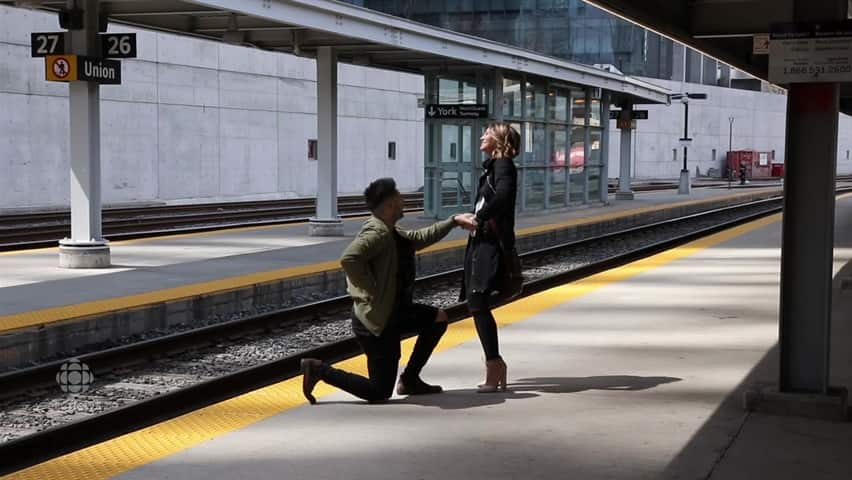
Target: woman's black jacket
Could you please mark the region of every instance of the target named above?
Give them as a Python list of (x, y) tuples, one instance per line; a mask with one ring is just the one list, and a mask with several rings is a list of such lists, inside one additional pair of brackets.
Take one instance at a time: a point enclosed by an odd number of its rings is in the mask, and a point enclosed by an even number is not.
[(515, 246), (515, 211), (518, 173), (514, 161), (507, 159), (489, 159), (483, 163), (484, 171), (480, 178), (474, 208), (479, 202), (481, 198), (485, 199), (484, 206), (475, 214), (479, 225), (475, 237), (469, 237), (466, 251), (464, 283), (462, 287), (461, 298), (465, 298), (468, 289), (481, 292), (495, 288), (496, 277), (499, 273), (499, 255), (501, 250), (510, 251)]

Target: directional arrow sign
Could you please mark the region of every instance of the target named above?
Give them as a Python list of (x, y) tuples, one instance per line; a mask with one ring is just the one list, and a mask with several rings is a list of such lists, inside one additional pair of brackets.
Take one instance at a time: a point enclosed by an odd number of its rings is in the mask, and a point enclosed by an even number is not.
[(467, 119), (488, 118), (488, 104), (428, 104), (425, 109), (426, 118)]

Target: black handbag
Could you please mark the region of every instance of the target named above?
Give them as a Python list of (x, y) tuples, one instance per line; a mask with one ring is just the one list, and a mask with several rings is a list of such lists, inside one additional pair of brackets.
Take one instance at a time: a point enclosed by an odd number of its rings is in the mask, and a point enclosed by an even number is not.
[(523, 290), (523, 284), (524, 280), (520, 258), (515, 247), (507, 249), (504, 244), (496, 221), (492, 220), (488, 221), (489, 227), (496, 235), (498, 239), (498, 244), (500, 252), (498, 278), (496, 289), (498, 293), (498, 298), (502, 301), (510, 301), (520, 296)]
[(524, 279), (519, 255), (514, 247), (507, 251), (501, 245), (501, 260), (502, 274), (499, 281), (498, 290), (500, 299), (504, 301), (510, 301), (520, 296), (523, 290), (523, 285)]

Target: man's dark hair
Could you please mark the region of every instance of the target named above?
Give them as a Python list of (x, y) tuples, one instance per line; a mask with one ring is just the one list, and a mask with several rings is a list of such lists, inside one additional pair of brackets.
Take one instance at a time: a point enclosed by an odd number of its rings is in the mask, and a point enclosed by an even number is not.
[(388, 198), (398, 193), (395, 182), (392, 178), (381, 178), (374, 181), (365, 189), (364, 194), (366, 205), (370, 211), (374, 211)]

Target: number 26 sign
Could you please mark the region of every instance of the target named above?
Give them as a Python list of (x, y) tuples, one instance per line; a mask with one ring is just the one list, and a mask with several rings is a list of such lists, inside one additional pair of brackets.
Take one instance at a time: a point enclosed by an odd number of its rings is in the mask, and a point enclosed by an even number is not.
[(137, 52), (136, 33), (118, 33), (116, 34), (103, 34), (99, 35), (101, 43), (101, 56), (105, 58), (136, 58)]

